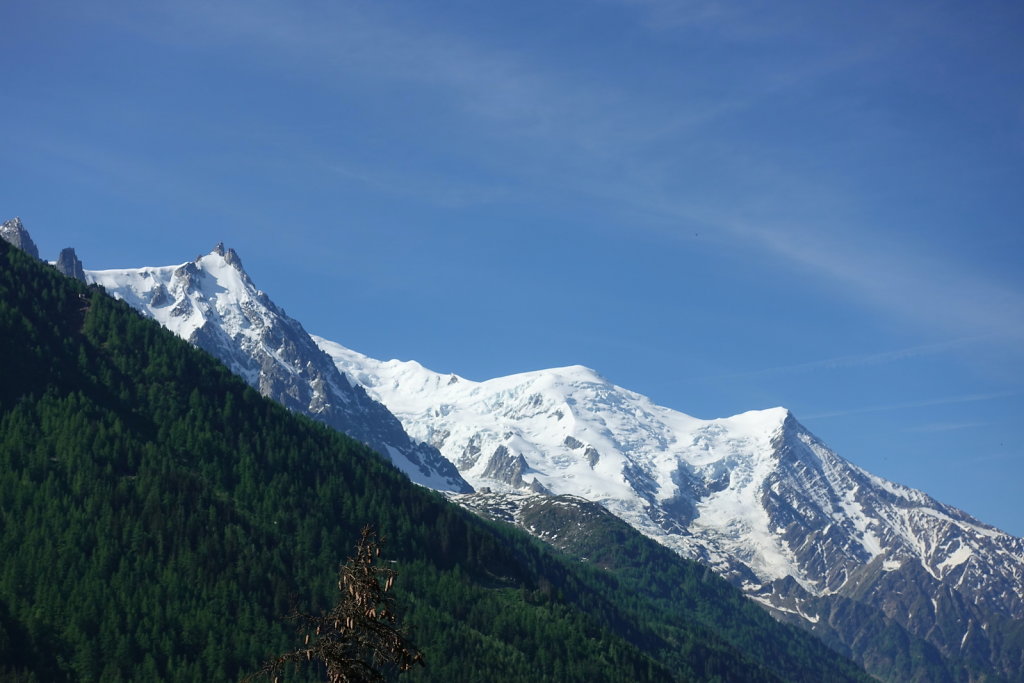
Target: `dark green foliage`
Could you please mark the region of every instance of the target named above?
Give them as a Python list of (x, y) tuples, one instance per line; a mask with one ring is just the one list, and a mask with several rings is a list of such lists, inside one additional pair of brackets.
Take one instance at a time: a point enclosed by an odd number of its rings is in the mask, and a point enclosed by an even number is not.
[[(296, 647), (295, 633), (282, 617), (295, 607), (318, 614), (334, 601), (336, 570), (364, 523), (377, 525), (402, 576), (395, 596), (405, 624), (431, 666), (411, 673), (409, 681), (865, 680), (862, 674), (809, 637), (771, 623), (747, 625), (757, 609), (695, 564), (680, 574), (615, 573), (563, 558), (522, 533), (480, 520), (413, 484), (369, 449), (263, 399), (212, 359), (100, 292), (68, 279), (0, 242), (0, 676), (16, 680), (234, 681), (273, 655)], [(312, 680), (315, 669), (288, 674), (288, 680)]]
[(47, 641), (47, 633), (37, 633), (35, 639), (23, 625), (12, 617), (4, 603), (0, 601), (0, 680), (15, 683), (34, 683), (38, 681), (59, 681), (68, 679), (44, 653), (54, 647), (55, 643)]

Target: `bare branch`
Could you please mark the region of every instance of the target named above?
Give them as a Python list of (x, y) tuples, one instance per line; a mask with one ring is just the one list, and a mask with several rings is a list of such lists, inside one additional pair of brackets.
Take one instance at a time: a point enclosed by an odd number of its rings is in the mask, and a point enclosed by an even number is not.
[(265, 676), (278, 680), (278, 674), (289, 663), (299, 666), (315, 660), (325, 665), (329, 683), (382, 683), (385, 679), (382, 670), (396, 667), (400, 673), (425, 663), (421, 654), (397, 627), (397, 617), (393, 607), (393, 597), (389, 593), (399, 573), (393, 568), (377, 566), (383, 542), (370, 525), (363, 528), (354, 556), (339, 568), (339, 600), (326, 614), (315, 616), (293, 611), (288, 618), (297, 622), (297, 628), (303, 636), (303, 646), (264, 663), (261, 668), (243, 679), (243, 683)]

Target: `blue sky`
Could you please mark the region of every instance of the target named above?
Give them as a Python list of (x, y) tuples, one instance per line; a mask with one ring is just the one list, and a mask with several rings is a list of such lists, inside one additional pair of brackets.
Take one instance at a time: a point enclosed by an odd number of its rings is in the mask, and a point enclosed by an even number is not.
[(256, 283), (311, 331), (378, 358), (416, 359), (433, 369), (477, 379), (580, 362), (666, 406), (706, 419), (782, 404), (847, 459), (877, 474), (917, 488), (1019, 536), (1024, 533), (1024, 209), (1024, 6), (1017, 2), (745, 3), (626, 0), (478, 2), (318, 2), (255, 1), (61, 2), (0, 4), (5, 43), (0, 76), (0, 213), (21, 216), (46, 258), (74, 245), (89, 269), (181, 263), (223, 241), (237, 250)]

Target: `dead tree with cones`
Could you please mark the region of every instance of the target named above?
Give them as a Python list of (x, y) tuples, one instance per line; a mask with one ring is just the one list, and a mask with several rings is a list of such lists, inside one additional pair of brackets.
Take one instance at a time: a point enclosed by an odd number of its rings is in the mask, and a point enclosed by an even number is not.
[(369, 525), (362, 530), (356, 554), (340, 567), (338, 585), (340, 594), (337, 603), (324, 615), (317, 617), (294, 611), (289, 617), (298, 622), (300, 632), (304, 634), (303, 646), (267, 662), (255, 673), (242, 680), (249, 681), (259, 676), (272, 677), (276, 683), (283, 668), (290, 663), (300, 666), (308, 662), (318, 661), (325, 666), (329, 683), (376, 683), (385, 681), (384, 670), (406, 671), (417, 665), (425, 665), (423, 658), (397, 627), (397, 617), (392, 607), (393, 596), (389, 593), (398, 574), (395, 568), (378, 566), (383, 541)]

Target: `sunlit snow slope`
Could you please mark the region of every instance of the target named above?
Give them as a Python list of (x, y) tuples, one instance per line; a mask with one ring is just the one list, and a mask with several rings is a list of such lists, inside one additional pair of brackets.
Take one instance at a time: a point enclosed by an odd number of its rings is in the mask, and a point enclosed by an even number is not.
[[(982, 633), (991, 613), (1017, 619), (1024, 617), (1024, 543), (918, 491), (873, 476), (836, 455), (781, 407), (706, 421), (652, 403), (648, 398), (612, 384), (587, 367), (575, 366), (525, 373), (479, 382), (432, 372), (415, 362), (377, 361), (329, 341), (313, 337), (341, 369), (392, 410), (413, 437), (434, 444), (478, 491), (569, 494), (598, 502), (637, 529), (687, 557), (703, 560), (744, 588), (751, 597), (779, 611), (814, 623), (830, 607), (819, 598), (837, 595), (857, 597), (895, 614), (909, 592), (891, 586), (908, 581), (931, 600), (931, 630), (948, 603), (954, 603), (962, 629), (955, 639), (967, 639), (970, 628)], [(916, 607), (911, 611), (927, 633), (927, 617)]]

